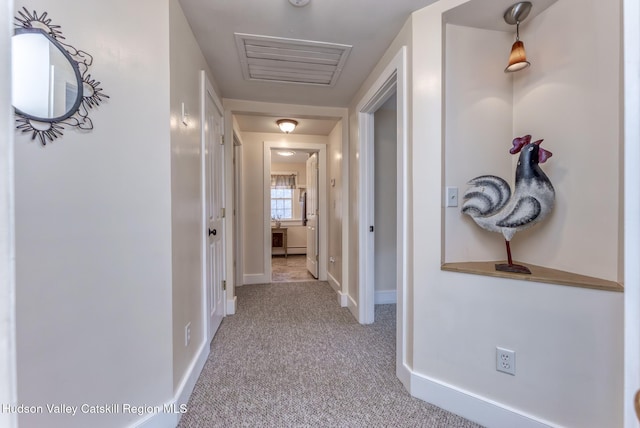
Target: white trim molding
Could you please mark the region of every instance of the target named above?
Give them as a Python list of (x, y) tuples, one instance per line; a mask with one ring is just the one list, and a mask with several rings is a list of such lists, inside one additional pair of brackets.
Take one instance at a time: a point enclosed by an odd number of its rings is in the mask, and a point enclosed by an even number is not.
[(244, 274), (243, 277), (243, 285), (264, 284), (272, 282), (270, 276), (264, 273), (260, 273), (262, 274)]
[(640, 6), (637, 0), (624, 0), (623, 6), (624, 92), (624, 250), (624, 279), (625, 283), (624, 298), (624, 356), (625, 360), (624, 375), (624, 428), (638, 428), (634, 405), (634, 397), (640, 386), (640, 266), (637, 262), (640, 255), (640, 191), (637, 184), (640, 180), (640, 172), (637, 166), (640, 159), (640, 127), (637, 119), (640, 114), (640, 30), (637, 24), (640, 17)]
[(346, 306), (354, 317), (355, 318), (357, 319), (358, 317), (359, 312), (358, 305), (357, 301), (353, 299), (353, 297), (349, 295), (343, 295), (343, 297), (346, 297), (347, 302)]
[[(14, 146), (15, 120), (13, 108), (11, 104), (11, 78), (2, 78), (0, 85), (0, 198), (0, 285), (0, 359), (0, 376), (3, 380), (0, 386), (0, 403), (14, 405), (18, 404), (17, 380), (16, 345), (16, 283), (15, 260), (15, 219)], [(13, 33), (14, 1), (4, 3), (0, 16), (0, 52), (2, 76), (11, 76), (11, 37)], [(18, 427), (18, 415), (13, 412), (0, 412), (0, 427)]]
[(455, 387), (418, 373), (412, 371), (410, 393), (414, 397), (435, 405), (484, 426), (495, 428), (546, 428), (559, 426), (532, 416), (525, 413), (472, 393)]
[(338, 300), (338, 304), (342, 307), (348, 307), (348, 295), (342, 291), (342, 287), (339, 281), (332, 275), (328, 271), (327, 276), (329, 285), (336, 291)]
[(397, 304), (397, 290), (385, 290), (383, 291), (375, 291), (375, 305), (382, 304)]
[(327, 280), (329, 284), (336, 292), (340, 292), (341, 288), (341, 286), (339, 282), (337, 280), (332, 274), (328, 272), (327, 275)]
[(237, 303), (237, 296), (234, 296), (230, 299), (226, 300), (227, 305), (226, 308), (226, 315), (233, 315), (236, 313)]
[(140, 420), (130, 425), (130, 428), (153, 428), (164, 427), (171, 428), (177, 426), (182, 415), (181, 410), (186, 410), (186, 406), (192, 393), (196, 383), (202, 371), (210, 353), (210, 342), (203, 341), (196, 356), (189, 367), (172, 400), (157, 406), (163, 411), (147, 415)]
[(409, 210), (408, 205), (410, 198), (408, 193), (410, 180), (409, 173), (408, 144), (408, 108), (407, 47), (402, 46), (358, 104), (356, 109), (359, 131), (359, 217), (358, 246), (359, 250), (358, 293), (358, 302), (348, 307), (360, 323), (366, 324), (374, 322), (375, 291), (374, 264), (374, 238), (368, 227), (373, 224), (373, 114), (395, 91), (396, 95), (397, 121), (397, 200), (396, 295), (397, 308), (396, 315), (397, 322), (396, 341), (396, 370), (399, 378), (406, 381), (409, 377), (407, 370), (408, 340), (407, 297), (409, 270), (408, 265), (409, 245)]

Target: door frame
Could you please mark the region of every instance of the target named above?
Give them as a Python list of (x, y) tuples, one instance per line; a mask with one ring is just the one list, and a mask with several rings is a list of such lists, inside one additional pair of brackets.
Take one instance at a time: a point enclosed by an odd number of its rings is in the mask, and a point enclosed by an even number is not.
[(233, 186), (234, 190), (233, 197), (233, 217), (234, 222), (233, 226), (234, 240), (233, 238), (234, 246), (234, 283), (238, 286), (243, 285), (243, 274), (244, 270), (243, 247), (237, 243), (244, 242), (244, 228), (242, 227), (244, 210), (243, 199), (242, 195), (243, 191), (243, 151), (242, 140), (233, 129), (233, 159), (234, 177)]
[(403, 45), (358, 104), (357, 109), (359, 134), (358, 207), (359, 224), (358, 239), (358, 294), (357, 307), (358, 321), (363, 324), (374, 323), (375, 313), (375, 256), (374, 233), (370, 233), (370, 226), (374, 226), (374, 113), (395, 91), (397, 99), (397, 208), (396, 293), (397, 305), (396, 316), (397, 320), (396, 339), (396, 373), (403, 383), (407, 386), (410, 372), (406, 359), (407, 305), (409, 243), (408, 228), (409, 221), (408, 196), (409, 175), (408, 162), (408, 130), (407, 104), (408, 98), (407, 75), (407, 48)]
[[(207, 258), (206, 258), (208, 243), (208, 221), (206, 209), (206, 191), (207, 187), (206, 178), (206, 156), (205, 152), (206, 144), (207, 130), (205, 126), (206, 120), (206, 104), (207, 96), (211, 97), (220, 115), (220, 124), (221, 134), (224, 135), (224, 111), (221, 103), (205, 71), (201, 69), (200, 74), (200, 88), (201, 136), (200, 141), (201, 175), (201, 228), (202, 232), (201, 251), (201, 273), (203, 317), (203, 329), (208, 344), (213, 338), (215, 331), (212, 331), (209, 313), (208, 303), (210, 299), (207, 283)], [(223, 290), (223, 317), (227, 315), (227, 295), (226, 290)], [(222, 277), (226, 279), (226, 251), (223, 251), (223, 270)], [(222, 175), (224, 183), (225, 174), (224, 149), (221, 152), (223, 159), (221, 163), (223, 167)], [(222, 185), (223, 195), (222, 199), (224, 207), (227, 193), (226, 186)], [(227, 242), (226, 235), (223, 231), (222, 248), (226, 248)], [(223, 220), (223, 230), (227, 222), (225, 217)]]
[(637, 25), (640, 14), (640, 7), (637, 0), (624, 0), (623, 9), (624, 102), (624, 236), (624, 280), (625, 284), (624, 297), (624, 312), (625, 342), (624, 357), (625, 362), (624, 373), (624, 428), (638, 428), (638, 421), (634, 407), (634, 397), (640, 386), (640, 265), (636, 262), (640, 256), (640, 191), (637, 185), (640, 181), (640, 172), (637, 167), (640, 160), (640, 126), (637, 119), (640, 114), (640, 31)]
[[(6, 380), (0, 386), (0, 402), (10, 404), (17, 404), (16, 327), (16, 311), (15, 298), (16, 288), (15, 265), (15, 220), (14, 211), (15, 207), (14, 170), (14, 148), (15, 121), (14, 112), (11, 103), (11, 79), (3, 77), (0, 82), (0, 165), (0, 234), (0, 290), (0, 367), (0, 372)], [(13, 2), (8, 2), (4, 6), (0, 15), (0, 56), (3, 60), (0, 66), (3, 76), (11, 76), (11, 36), (13, 32), (14, 7)], [(17, 414), (13, 412), (1, 412), (0, 417), (0, 426), (7, 427), (18, 427)]]
[(263, 198), (264, 202), (264, 267), (265, 277), (271, 282), (272, 273), (271, 260), (272, 256), (271, 237), (271, 219), (270, 215), (271, 210), (270, 199), (271, 165), (271, 149), (283, 149), (313, 151), (318, 152), (318, 163), (319, 173), (318, 182), (319, 240), (318, 280), (327, 281), (328, 251), (328, 199), (327, 176), (327, 145), (318, 143), (310, 143), (277, 141), (264, 141), (264, 178), (263, 182), (264, 186)]

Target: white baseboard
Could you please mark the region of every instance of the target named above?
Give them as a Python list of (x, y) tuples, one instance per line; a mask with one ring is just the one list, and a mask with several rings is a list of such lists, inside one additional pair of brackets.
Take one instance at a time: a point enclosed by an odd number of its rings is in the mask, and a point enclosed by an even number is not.
[(475, 422), (483, 426), (494, 428), (549, 428), (558, 426), (488, 399), (412, 371), (411, 376), (411, 395)]
[(340, 291), (338, 293), (338, 300), (340, 307), (348, 307), (348, 301), (349, 303), (348, 295)]
[[(307, 251), (307, 247), (288, 247), (287, 250), (287, 254), (290, 255), (294, 254), (297, 255), (306, 255)], [(275, 255), (280, 256), (284, 255), (284, 249), (272, 248), (272, 255)]]
[(334, 290), (336, 292), (338, 300), (340, 307), (347, 307), (348, 302), (347, 295), (342, 293), (340, 283), (330, 274), (332, 273), (327, 272), (327, 280), (330, 285)]
[(349, 310), (356, 320), (359, 320), (358, 306), (357, 302), (350, 296), (348, 295), (346, 296), (347, 300), (347, 304), (346, 305)]
[(341, 287), (339, 282), (330, 274), (332, 273), (327, 272), (327, 280), (329, 284), (336, 292), (340, 292)]
[(133, 428), (175, 428), (179, 423), (181, 416), (180, 410), (186, 410), (186, 406), (209, 355), (210, 351), (209, 343), (205, 341), (201, 345), (196, 357), (192, 362), (175, 395), (172, 400), (157, 407), (159, 411), (155, 413), (147, 415), (129, 427)]
[(237, 301), (237, 296), (233, 296), (233, 299), (229, 299), (225, 302), (227, 303), (226, 308), (226, 315), (233, 315), (236, 313)]
[(388, 291), (375, 291), (374, 304), (397, 304), (397, 290), (390, 290)]
[(271, 282), (271, 278), (269, 278), (267, 274), (261, 273), (263, 274), (244, 274), (243, 277), (243, 284), (245, 285), (270, 283)]
[(396, 375), (403, 385), (408, 392), (411, 391), (411, 382), (412, 372), (410, 368), (405, 364), (398, 361), (400, 356), (398, 352), (396, 352)]

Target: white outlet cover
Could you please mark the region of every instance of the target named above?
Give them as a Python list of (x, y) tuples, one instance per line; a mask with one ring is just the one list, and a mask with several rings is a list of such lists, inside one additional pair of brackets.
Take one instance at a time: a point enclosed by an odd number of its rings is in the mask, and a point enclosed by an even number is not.
[(515, 355), (515, 351), (499, 347), (496, 347), (496, 370), (505, 373), (515, 376), (516, 364)]

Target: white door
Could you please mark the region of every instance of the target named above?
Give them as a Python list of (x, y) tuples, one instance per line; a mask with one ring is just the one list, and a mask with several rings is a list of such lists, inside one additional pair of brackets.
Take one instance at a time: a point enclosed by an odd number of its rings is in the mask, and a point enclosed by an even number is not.
[(307, 186), (307, 268), (314, 278), (318, 279), (318, 200), (318, 156), (316, 152), (308, 158), (306, 164)]
[(215, 102), (215, 95), (211, 86), (207, 81), (204, 107), (204, 174), (204, 182), (205, 228), (204, 232), (206, 241), (205, 250), (205, 291), (208, 329), (208, 341), (212, 339), (220, 324), (224, 315), (224, 308), (225, 294), (223, 289), (224, 271), (224, 215), (223, 211), (224, 189), (223, 183), (224, 171), (222, 114)]

